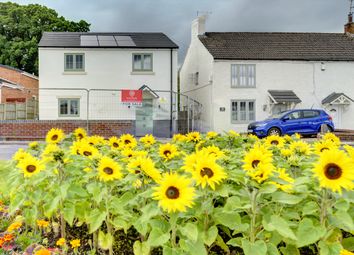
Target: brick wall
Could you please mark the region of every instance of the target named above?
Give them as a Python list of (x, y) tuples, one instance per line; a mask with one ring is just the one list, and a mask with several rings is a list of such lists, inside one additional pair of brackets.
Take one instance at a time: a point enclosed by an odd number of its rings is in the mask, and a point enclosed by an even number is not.
[[(87, 122), (80, 120), (19, 120), (15, 121), (0, 121), (0, 139), (5, 140), (36, 140), (45, 138), (46, 133), (52, 128), (59, 128), (63, 129), (65, 133), (69, 133), (80, 127), (87, 129)], [(135, 133), (135, 122), (127, 120), (128, 121), (116, 120), (90, 120), (88, 124), (90, 132), (90, 135), (100, 135), (106, 137), (114, 136), (118, 136), (124, 133)]]
[(16, 89), (4, 88), (1, 89), (1, 94), (0, 103), (5, 103), (7, 98), (23, 98), (30, 99), (34, 96), (38, 99), (38, 79), (34, 78), (29, 74), (27, 75), (20, 70), (6, 66), (0, 65), (0, 77), (13, 83), (18, 84), (26, 88), (26, 91), (20, 91)]

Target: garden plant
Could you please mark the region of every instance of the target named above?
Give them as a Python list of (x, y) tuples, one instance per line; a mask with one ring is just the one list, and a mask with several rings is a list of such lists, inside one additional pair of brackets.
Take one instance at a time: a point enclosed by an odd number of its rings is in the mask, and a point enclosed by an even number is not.
[(0, 207), (0, 254), (125, 254), (146, 255), (153, 254), (176, 255), (236, 254), (255, 255), (293, 255), (302, 254), (341, 255), (354, 254), (354, 205), (354, 148), (342, 144), (336, 136), (330, 133), (313, 143), (307, 143), (297, 135), (280, 137), (274, 135), (261, 140), (252, 135), (241, 135), (233, 131), (222, 134), (211, 132), (204, 134), (192, 132), (185, 135), (177, 134), (167, 143), (158, 142), (151, 134), (138, 139), (129, 134), (105, 139), (99, 136), (88, 136), (83, 128), (78, 128), (71, 134), (65, 134), (61, 129), (53, 129), (48, 132), (45, 142), (32, 142), (26, 150), (20, 149), (11, 160), (0, 167), (1, 200)]

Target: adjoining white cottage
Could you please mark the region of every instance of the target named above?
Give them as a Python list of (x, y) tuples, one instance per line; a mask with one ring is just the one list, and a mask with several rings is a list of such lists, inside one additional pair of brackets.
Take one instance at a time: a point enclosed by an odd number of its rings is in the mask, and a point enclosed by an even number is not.
[[(135, 129), (130, 132), (140, 135), (151, 133), (161, 136), (165, 136), (170, 134), (172, 127), (172, 115), (176, 111), (171, 107), (177, 105), (170, 100), (175, 98), (171, 91), (177, 91), (177, 54), (178, 46), (163, 33), (84, 33), (62, 32), (45, 32), (39, 44), (39, 120), (129, 120), (135, 122)], [(136, 90), (142, 90), (142, 107), (129, 106), (122, 103), (121, 89)]]
[(205, 32), (205, 25), (206, 17), (202, 16), (193, 21), (191, 42), (180, 73), (181, 92), (191, 96), (204, 105), (204, 110), (202, 115), (204, 131), (213, 130), (220, 132), (232, 129), (241, 132), (246, 132), (248, 123), (257, 120), (262, 120), (274, 113), (293, 108), (323, 108), (332, 116), (337, 129), (354, 129), (354, 25), (351, 14), (349, 20), (345, 27), (345, 33), (264, 33), (242, 32)]

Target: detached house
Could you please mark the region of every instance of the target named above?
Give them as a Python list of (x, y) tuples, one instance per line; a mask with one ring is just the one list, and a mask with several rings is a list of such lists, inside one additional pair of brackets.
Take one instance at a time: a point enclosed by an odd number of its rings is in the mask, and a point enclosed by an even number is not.
[(203, 104), (204, 109), (202, 118), (205, 131), (210, 130), (222, 131), (232, 129), (242, 132), (247, 131), (248, 122), (264, 119), (275, 113), (294, 108), (323, 108), (332, 116), (336, 128), (354, 128), (354, 23), (350, 14), (344, 33), (273, 33), (229, 32), (225, 33), (213, 32), (205, 32), (205, 16), (199, 17), (192, 23), (192, 38), (187, 54), (180, 72), (181, 92), (191, 96)]
[[(45, 32), (39, 44), (39, 74), (40, 78), (39, 87), (39, 120), (89, 120), (104, 122), (113, 120), (117, 122), (130, 123), (131, 127), (128, 131), (137, 135), (142, 135), (149, 133), (165, 136), (170, 134), (174, 110), (171, 103), (175, 97), (173, 93), (177, 87), (177, 54), (178, 46), (163, 33), (99, 33)], [(123, 100), (133, 98), (140, 107), (136, 107), (132, 102), (128, 104)]]

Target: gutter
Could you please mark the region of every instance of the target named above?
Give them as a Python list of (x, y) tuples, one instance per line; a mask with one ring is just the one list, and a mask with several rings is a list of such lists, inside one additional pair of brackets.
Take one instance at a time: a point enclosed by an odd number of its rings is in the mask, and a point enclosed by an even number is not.
[(173, 104), (173, 48), (170, 48), (170, 137), (172, 137), (173, 133), (173, 122), (172, 118)]

